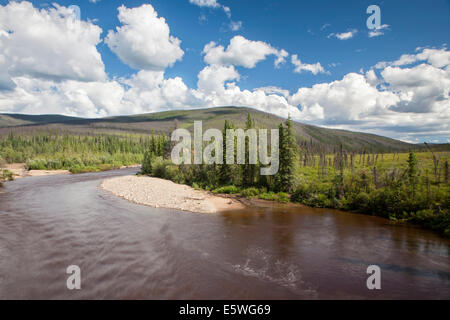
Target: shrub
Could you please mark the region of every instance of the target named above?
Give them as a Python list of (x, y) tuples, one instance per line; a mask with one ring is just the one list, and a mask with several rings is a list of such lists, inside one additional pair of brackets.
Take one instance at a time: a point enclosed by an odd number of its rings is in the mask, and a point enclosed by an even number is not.
[(267, 193), (262, 193), (257, 197), (260, 199), (265, 200), (274, 201), (274, 192), (265, 192)]
[(315, 207), (324, 208), (329, 207), (329, 202), (328, 197), (324, 194), (318, 194), (314, 196), (313, 201)]
[(366, 192), (359, 192), (353, 199), (353, 203), (352, 205), (354, 209), (364, 212), (370, 210), (370, 204), (371, 200), (369, 196)]
[(225, 186), (216, 189), (212, 191), (214, 194), (237, 194), (241, 191), (240, 190), (238, 187), (234, 186)]
[(30, 159), (32, 160), (28, 160), (26, 164), (26, 169), (29, 170), (43, 170), (47, 169), (46, 166), (46, 160), (42, 159)]
[(247, 188), (241, 191), (241, 195), (245, 197), (253, 197), (257, 196), (260, 192), (260, 190), (256, 188), (252, 187), (253, 188)]
[(303, 203), (303, 201), (310, 199), (311, 193), (309, 189), (306, 185), (299, 185), (293, 194), (291, 198), (291, 201), (294, 202)]
[(112, 170), (117, 169), (121, 167), (120, 165), (108, 164), (96, 164), (98, 165), (84, 166), (74, 166), (69, 169), (70, 172), (74, 174), (79, 174), (83, 173), (96, 172)]
[(184, 178), (180, 171), (179, 170), (178, 166), (174, 165), (169, 161), (168, 163), (166, 162), (164, 169), (165, 170), (163, 178), (166, 179), (173, 181), (173, 182), (181, 184), (184, 183)]
[(84, 166), (77, 165), (72, 167), (68, 170), (72, 173), (75, 174), (83, 173), (86, 172)]
[(14, 179), (14, 174), (8, 170), (4, 169), (6, 170), (2, 170), (2, 172), (0, 174), (0, 183), (6, 181), (13, 181)]
[(2, 172), (3, 180), (8, 181), (13, 181), (14, 179), (14, 175), (11, 171), (7, 170), (3, 170)]
[(287, 193), (281, 192), (277, 194), (277, 201), (285, 203), (289, 202), (290, 198), (289, 200), (289, 195)]
[(196, 190), (201, 190), (202, 189), (198, 184), (194, 182), (192, 185), (192, 189), (193, 188)]
[(151, 175), (153, 170), (154, 154), (149, 152), (146, 152), (143, 160), (141, 169), (142, 173), (147, 175)]
[(409, 220), (414, 223), (426, 226), (426, 227), (442, 233), (447, 236), (450, 236), (450, 215), (447, 210), (441, 211), (434, 211), (430, 209), (422, 210), (415, 213), (411, 213)]
[(152, 171), (152, 176), (165, 179), (166, 174), (166, 166), (168, 163), (161, 157), (156, 157), (153, 162)]
[(272, 192), (268, 192), (266, 193), (261, 193), (258, 197), (259, 199), (271, 201), (276, 201), (285, 203), (289, 202), (289, 195), (286, 193), (282, 192), (276, 193)]
[(51, 159), (53, 160), (47, 160), (47, 161), (45, 165), (46, 169), (53, 170), (57, 170), (62, 168), (62, 165), (60, 161), (59, 160), (55, 160)]

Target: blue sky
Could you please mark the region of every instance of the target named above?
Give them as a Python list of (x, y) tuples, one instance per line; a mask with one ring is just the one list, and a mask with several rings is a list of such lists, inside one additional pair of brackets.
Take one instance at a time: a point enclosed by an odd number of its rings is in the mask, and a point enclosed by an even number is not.
[[(230, 20), (222, 10), (195, 6), (187, 0), (166, 0), (144, 1), (102, 0), (93, 4), (89, 0), (75, 1), (55, 1), (62, 5), (69, 6), (74, 4), (80, 6), (82, 19), (98, 19), (97, 23), (105, 32), (118, 26), (117, 10), (122, 4), (128, 7), (137, 7), (145, 3), (151, 3), (159, 15), (165, 18), (170, 27), (172, 34), (182, 40), (181, 46), (185, 51), (184, 59), (166, 72), (170, 76), (181, 76), (190, 87), (196, 86), (198, 72), (205, 66), (201, 53), (205, 44), (212, 40), (226, 46), (230, 39), (238, 33), (248, 39), (265, 41), (273, 46), (301, 55), (304, 61), (310, 63), (318, 61), (331, 73), (330, 75), (294, 74), (290, 65), (286, 65), (275, 71), (270, 61), (265, 61), (255, 68), (242, 73), (249, 78), (241, 82), (241, 88), (251, 89), (255, 87), (274, 85), (291, 90), (297, 90), (299, 86), (310, 86), (316, 83), (339, 79), (349, 72), (356, 72), (361, 68), (368, 69), (380, 61), (393, 61), (404, 53), (413, 52), (420, 46), (439, 47), (450, 42), (450, 1), (434, 0), (432, 5), (426, 1), (409, 0), (373, 1), (338, 1), (326, 0), (304, 1), (238, 0), (225, 0), (220, 2), (232, 9), (232, 21), (242, 21), (242, 28), (236, 32), (229, 29)], [(390, 30), (382, 36), (369, 39), (366, 21), (369, 16), (366, 12), (367, 7), (372, 4), (380, 5), (382, 24), (390, 24)], [(123, 64), (104, 44), (100, 44), (99, 48), (106, 66), (106, 70), (110, 76), (130, 75), (136, 71)], [(349, 41), (327, 38), (330, 33), (344, 32), (350, 29), (358, 29), (358, 34)], [(49, 1), (32, 1), (38, 7), (48, 7)], [(203, 14), (208, 21), (199, 22)], [(334, 63), (340, 63), (337, 67), (327, 66)], [(1, 0), (4, 5), (9, 1)]]
[[(0, 112), (45, 113), (59, 113), (91, 117), (232, 104), (252, 107), (284, 116), (290, 115), (296, 120), (324, 126), (377, 133), (412, 142), (431, 141), (448, 143), (450, 130), (449, 73), (450, 0), (431, 1), (347, 1), (191, 0), (119, 1), (115, 0), (47, 1), (31, 1), (31, 5), (20, 4), (23, 10), (14, 9), (10, 1), (0, 0), (1, 30), (10, 34), (0, 37), (0, 57), (3, 52), (7, 72), (0, 74), (0, 89), (4, 80), (4, 89), (0, 91)], [(378, 36), (371, 36), (365, 22), (369, 16), (365, 11), (369, 5), (378, 5), (381, 10), (381, 28)], [(59, 19), (71, 19), (64, 8), (72, 5), (79, 6), (83, 25), (67, 31)], [(43, 30), (69, 36), (61, 37), (49, 34), (47, 38), (56, 41), (37, 41), (44, 33), (33, 38), (29, 30)], [(149, 53), (153, 40), (168, 50), (165, 59)], [(180, 41), (175, 43), (163, 32), (159, 35), (154, 31), (165, 25), (171, 36)], [(116, 28), (128, 25), (137, 32), (118, 32)], [(34, 11), (48, 18), (40, 20), (28, 19)], [(127, 22), (120, 21), (118, 15), (122, 5)], [(43, 66), (41, 70), (26, 63), (30, 59)], [(213, 41), (212, 49), (207, 55), (206, 45)], [(80, 47), (67, 50), (78, 40)], [(24, 26), (13, 21), (21, 16)], [(42, 24), (49, 22), (53, 26), (47, 30)], [(158, 16), (153, 19), (145, 18), (153, 12)], [(78, 51), (91, 52), (85, 58)], [(274, 61), (281, 56), (282, 61), (275, 66)], [(177, 97), (177, 88), (184, 92)], [(237, 42), (230, 48), (234, 37)]]

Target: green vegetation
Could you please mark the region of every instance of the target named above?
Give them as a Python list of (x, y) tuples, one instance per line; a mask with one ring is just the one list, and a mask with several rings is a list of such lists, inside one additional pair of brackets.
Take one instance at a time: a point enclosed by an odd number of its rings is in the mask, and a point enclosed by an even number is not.
[[(226, 119), (238, 128), (245, 128), (248, 120), (248, 114), (252, 116), (253, 126), (268, 129), (276, 129), (283, 119), (272, 114), (265, 113), (251, 108), (235, 107), (222, 107), (220, 108), (204, 108), (197, 110), (180, 110), (138, 115), (113, 117), (98, 119), (88, 119), (51, 115), (38, 115), (0, 114), (0, 135), (4, 135), (11, 131), (20, 134), (27, 132), (34, 135), (34, 131), (52, 130), (57, 129), (72, 135), (124, 134), (150, 135), (153, 130), (158, 134), (169, 135), (175, 127), (174, 121), (178, 120), (178, 127), (193, 131), (194, 121), (202, 121), (204, 131), (213, 128), (222, 128)], [(323, 128), (292, 121), (292, 129), (300, 146), (309, 148), (314, 147), (316, 151), (324, 151), (331, 153), (342, 145), (344, 150), (357, 152), (364, 150), (372, 152), (403, 151), (408, 151), (416, 146), (392, 139), (370, 134)]]
[(333, 208), (370, 214), (388, 218), (394, 221), (410, 221), (450, 236), (450, 216), (449, 211), (450, 201), (449, 197), (450, 189), (448, 182), (448, 168), (449, 152), (435, 153), (431, 152), (392, 154), (348, 154), (341, 151), (333, 155), (318, 154), (314, 155), (304, 152), (301, 156), (302, 167), (298, 170), (299, 184), (291, 198), (292, 202), (298, 202), (312, 207)]
[[(255, 187), (276, 192), (286, 192), (294, 190), (295, 186), (295, 172), (297, 165), (297, 146), (294, 134), (292, 130), (292, 123), (288, 118), (284, 131), (284, 125), (280, 125), (284, 133), (280, 135), (280, 144), (285, 150), (280, 152), (280, 169), (278, 173), (275, 177), (263, 177), (259, 175), (260, 168), (260, 164), (248, 165), (226, 164), (226, 139), (224, 139), (223, 148), (224, 164), (220, 165), (213, 164), (209, 165), (205, 164), (197, 165), (176, 165), (161, 155), (155, 154), (152, 150), (148, 150), (145, 154), (142, 166), (142, 173), (160, 178), (171, 180), (178, 183), (193, 185), (209, 190), (221, 190), (221, 193), (239, 193), (242, 187)], [(231, 122), (225, 120), (224, 129), (224, 136), (227, 129), (235, 128)], [(247, 128), (252, 128), (253, 120), (249, 114), (247, 122)], [(246, 148), (246, 159), (249, 159), (248, 148)], [(236, 159), (236, 148), (234, 158)]]
[(0, 186), (4, 185), (3, 184), (3, 182), (9, 181), (13, 181), (14, 180), (14, 176), (13, 173), (8, 170), (1, 170), (0, 173)]
[(285, 203), (289, 202), (289, 194), (282, 192), (275, 193), (273, 192), (265, 192), (267, 193), (263, 193), (259, 194), (258, 198), (261, 199), (265, 200), (274, 201)]
[(279, 171), (276, 177), (275, 189), (279, 191), (288, 192), (294, 191), (295, 183), (295, 179), (297, 164), (298, 147), (296, 141), (292, 126), (292, 122), (289, 117), (286, 122), (286, 128), (281, 123), (279, 126), (279, 136), (280, 154), (279, 161), (280, 165), (279, 167)]
[[(450, 227), (448, 170), (449, 152), (434, 152), (431, 148), (427, 151), (404, 153), (374, 153), (364, 150), (360, 152), (348, 151), (342, 146), (331, 153), (325, 148), (312, 144), (299, 144), (295, 136), (292, 122), (289, 118), (285, 123), (280, 124), (280, 165), (278, 173), (273, 177), (259, 175), (260, 165), (249, 165), (248, 145), (246, 148), (246, 164), (241, 166), (235, 165), (176, 165), (151, 151), (147, 152), (143, 166), (143, 173), (153, 176), (211, 191), (217, 194), (236, 194), (244, 197), (283, 202), (296, 202), (313, 207), (338, 209), (380, 216), (396, 221), (407, 221), (416, 223), (444, 234), (450, 237)], [(257, 126), (249, 113), (245, 126), (248, 130)], [(233, 122), (226, 120), (224, 130), (235, 127)], [(226, 156), (226, 146), (224, 142), (223, 151)]]
[[(218, 193), (237, 194), (246, 197), (285, 202), (290, 200), (314, 207), (335, 208), (386, 217), (394, 221), (409, 221), (433, 229), (450, 236), (448, 164), (449, 158), (448, 145), (418, 146), (375, 135), (321, 128), (287, 120), (281, 125), (282, 119), (273, 115), (246, 108), (228, 107), (196, 110), (163, 112), (153, 114), (95, 119), (86, 119), (57, 116), (0, 115), (0, 160), (10, 163), (25, 163), (28, 169), (67, 169), (75, 173), (105, 170), (142, 162), (142, 173)], [(203, 131), (212, 128), (258, 128), (271, 129), (280, 128), (280, 170), (276, 176), (261, 176), (259, 172), (261, 165), (174, 165), (168, 158), (172, 145), (166, 135), (178, 126), (192, 131), (193, 120), (203, 120)], [(8, 180), (8, 173), (0, 172), (0, 180)], [(245, 159), (249, 159), (247, 146)]]
[(240, 192), (240, 188), (235, 186), (224, 186), (213, 190), (212, 192), (215, 194), (239, 194)]
[(1, 171), (0, 180), (7, 181), (12, 181), (14, 180), (14, 176), (13, 173), (8, 170), (5, 169)]
[[(14, 177), (13, 173), (8, 170), (4, 169), (0, 169), (0, 188), (3, 184), (3, 182), (9, 181), (13, 181), (14, 179)], [(2, 168), (4, 166), (5, 162), (1, 156), (0, 154), (0, 168)]]
[[(13, 173), (8, 170), (4, 169), (0, 169), (0, 187), (3, 186), (3, 182), (10, 181), (14, 180), (14, 177)], [(5, 162), (1, 156), (0, 154), (0, 168), (2, 168), (4, 166)]]
[(6, 163), (25, 163), (28, 170), (55, 170), (62, 169), (69, 170), (73, 173), (78, 173), (98, 171), (113, 169), (142, 162), (144, 150), (153, 150), (155, 154), (160, 155), (164, 153), (167, 143), (167, 138), (163, 136), (123, 136), (101, 135), (90, 136), (49, 133), (40, 133), (32, 135), (19, 135), (11, 133), (6, 136), (0, 137), (0, 156)]

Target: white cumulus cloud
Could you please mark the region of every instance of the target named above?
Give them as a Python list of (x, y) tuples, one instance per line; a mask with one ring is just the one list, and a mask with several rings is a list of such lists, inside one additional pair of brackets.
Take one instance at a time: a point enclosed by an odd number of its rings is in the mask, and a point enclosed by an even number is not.
[(432, 48), (416, 48), (417, 54), (404, 54), (398, 59), (394, 61), (390, 62), (383, 61), (379, 62), (374, 67), (378, 69), (383, 69), (389, 66), (394, 66), (398, 67), (401, 66), (410, 65), (418, 62), (425, 61), (429, 63), (435, 67), (440, 68), (444, 67), (450, 64), (450, 51), (448, 51), (446, 47), (440, 49)]
[(217, 8), (222, 6), (215, 0), (189, 0), (190, 3), (202, 7)]
[(96, 46), (100, 41), (101, 28), (91, 23), (77, 20), (73, 10), (62, 6), (56, 5), (47, 9), (38, 10), (29, 2), (24, 1), (20, 2), (11, 2), (4, 6), (0, 6), (0, 88), (11, 88), (15, 86), (10, 78), (24, 75), (37, 78), (49, 79), (57, 81), (68, 79), (83, 81), (93, 81), (106, 79), (103, 62)]
[(214, 42), (211, 42), (204, 47), (203, 52), (205, 62), (209, 64), (230, 65), (241, 66), (247, 68), (254, 68), (258, 62), (265, 60), (268, 55), (276, 55), (275, 65), (278, 65), (284, 62), (288, 53), (283, 50), (277, 50), (270, 45), (262, 41), (255, 41), (249, 40), (240, 35), (233, 37), (230, 41), (230, 43), (226, 49), (222, 46)]
[(301, 62), (301, 60), (297, 57), (299, 56), (295, 54), (291, 56), (291, 61), (295, 68), (294, 72), (299, 73), (303, 72), (304, 71), (308, 71), (316, 75), (319, 73), (326, 73), (325, 69), (322, 66), (319, 62), (318, 62), (314, 64), (308, 64)]
[[(0, 111), (32, 114), (53, 113), (91, 117), (220, 106), (246, 106), (285, 117), (290, 115), (296, 120), (337, 128), (372, 132), (410, 141), (419, 141), (428, 137), (438, 137), (440, 141), (446, 141), (450, 133), (450, 52), (445, 48), (419, 48), (413, 53), (406, 53), (393, 62), (382, 62), (365, 73), (349, 73), (335, 81), (316, 84), (311, 87), (300, 87), (291, 95), (289, 91), (273, 85), (247, 90), (239, 88), (240, 75), (236, 67), (252, 68), (269, 56), (275, 56), (275, 65), (283, 63), (289, 55), (286, 51), (277, 49), (265, 42), (248, 40), (241, 36), (234, 37), (226, 48), (213, 42), (204, 47), (204, 58), (207, 65), (199, 72), (196, 89), (188, 87), (181, 77), (166, 78), (164, 69), (182, 58), (183, 52), (170, 33), (169, 27), (163, 17), (159, 18), (153, 8), (148, 5), (133, 9), (119, 8), (119, 16), (122, 26), (107, 35), (115, 43), (118, 56), (125, 62), (139, 69), (135, 74), (121, 78), (108, 78), (105, 74), (102, 59), (96, 47), (100, 40), (101, 29), (90, 22), (74, 23), (73, 12), (67, 8), (57, 6), (36, 10), (30, 2), (22, 1), (0, 7)], [(317, 74), (325, 71), (320, 63), (308, 64), (301, 61), (296, 54), (291, 58), (298, 72), (307, 71)], [(146, 28), (152, 25), (158, 38), (149, 37)], [(158, 47), (165, 52), (165, 58), (152, 49)]]
[(450, 101), (449, 97), (450, 89), (450, 69), (445, 70), (428, 64), (421, 64), (411, 68), (402, 68), (389, 66), (381, 72), (384, 79), (389, 85), (389, 89), (397, 93), (401, 100), (398, 104), (392, 107), (395, 110), (405, 112), (425, 113), (434, 112), (450, 115)]
[(141, 7), (133, 8), (120, 7), (118, 18), (122, 25), (121, 27), (117, 27), (115, 31), (110, 30), (105, 40), (110, 49), (125, 63), (133, 68), (138, 69), (161, 71), (172, 65), (177, 61), (182, 59), (184, 53), (180, 46), (181, 41), (170, 34), (170, 28), (163, 17), (158, 17), (157, 13), (152, 6), (144, 3)]
[(337, 80), (330, 83), (317, 84), (309, 88), (300, 88), (290, 99), (291, 104), (302, 106), (302, 114), (308, 119), (313, 120), (320, 119), (330, 123), (340, 123), (350, 121), (362, 120), (369, 115), (375, 112), (379, 112), (385, 110), (390, 106), (396, 104), (398, 98), (394, 93), (388, 92), (381, 92), (375, 87), (369, 83), (364, 75), (353, 73), (349, 73), (341, 80)]

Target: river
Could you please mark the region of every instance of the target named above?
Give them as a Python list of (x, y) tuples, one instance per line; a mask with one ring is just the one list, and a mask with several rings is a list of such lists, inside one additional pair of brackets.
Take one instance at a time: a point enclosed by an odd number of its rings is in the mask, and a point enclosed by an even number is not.
[[(155, 209), (130, 203), (98, 188), (101, 181), (106, 178), (136, 173), (136, 168), (109, 172), (27, 178), (8, 183), (0, 192), (0, 299), (417, 299), (450, 299), (450, 241), (431, 232), (409, 225), (395, 224), (381, 218), (324, 209), (314, 209), (297, 206), (276, 204), (220, 214), (197, 214), (165, 209)], [(381, 290), (368, 290), (366, 284), (368, 276), (366, 272), (369, 265), (378, 265), (381, 269)], [(75, 264), (81, 268), (81, 290), (68, 290), (66, 268)]]

